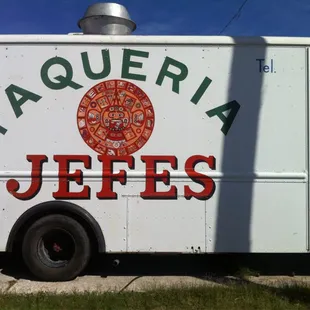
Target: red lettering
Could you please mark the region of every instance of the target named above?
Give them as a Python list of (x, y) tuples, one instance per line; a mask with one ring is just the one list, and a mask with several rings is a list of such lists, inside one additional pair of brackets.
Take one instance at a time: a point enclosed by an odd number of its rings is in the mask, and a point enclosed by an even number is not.
[(59, 163), (59, 167), (58, 176), (59, 179), (58, 186), (59, 184), (58, 191), (53, 193), (53, 197), (56, 199), (90, 199), (90, 190), (89, 186), (83, 186), (83, 190), (79, 192), (70, 192), (69, 186), (71, 181), (75, 181), (79, 185), (83, 185), (83, 174), (81, 170), (77, 170), (72, 173), (69, 172), (70, 168), (70, 163), (77, 162), (83, 162), (86, 169), (91, 169), (91, 157), (87, 155), (54, 155), (54, 161)]
[(47, 156), (43, 155), (27, 155), (27, 161), (32, 163), (31, 179), (31, 183), (29, 188), (26, 192), (22, 193), (17, 193), (20, 187), (20, 183), (17, 180), (13, 179), (8, 180), (6, 185), (7, 191), (11, 194), (16, 198), (20, 200), (29, 200), (35, 197), (39, 192), (41, 188), (42, 184), (42, 173), (43, 163), (48, 161), (48, 160)]
[(109, 156), (99, 155), (98, 158), (99, 161), (102, 162), (102, 187), (101, 191), (97, 193), (97, 198), (102, 199), (117, 199), (117, 193), (113, 192), (113, 182), (117, 181), (124, 185), (126, 184), (126, 170), (121, 170), (117, 173), (113, 174), (113, 163), (120, 162), (127, 162), (129, 169), (134, 169), (134, 156)]
[(196, 155), (189, 158), (188, 159), (185, 164), (185, 170), (188, 176), (195, 182), (201, 184), (205, 188), (200, 192), (198, 193), (191, 190), (189, 186), (184, 186), (184, 197), (189, 200), (193, 197), (202, 200), (206, 200), (212, 197), (214, 193), (215, 189), (215, 184), (212, 178), (198, 172), (194, 171), (196, 164), (202, 162), (207, 163), (210, 169), (215, 170), (215, 160), (214, 156), (207, 157), (203, 156)]
[(171, 186), (170, 190), (166, 192), (156, 192), (156, 182), (161, 181), (166, 185), (170, 185), (170, 175), (169, 171), (165, 170), (161, 173), (156, 172), (156, 163), (162, 163), (166, 162), (170, 163), (173, 169), (177, 169), (177, 158), (174, 156), (141, 156), (141, 160), (146, 164), (146, 180), (145, 191), (140, 193), (141, 197), (145, 199), (177, 199), (177, 190), (176, 186)]
[[(54, 161), (58, 163), (58, 191), (51, 193), (55, 199), (90, 199), (91, 191), (90, 186), (83, 185), (83, 171), (78, 169), (70, 173), (70, 163), (78, 162), (83, 163), (85, 169), (91, 169), (91, 157), (87, 155), (54, 155)], [(157, 170), (157, 163), (169, 163), (174, 170), (178, 169), (178, 161), (176, 156), (162, 155), (156, 155), (152, 156), (141, 156), (141, 161), (145, 163), (145, 190), (139, 194), (142, 199), (177, 199), (177, 187), (174, 185), (170, 185), (171, 179), (169, 170), (163, 170), (160, 174)], [(188, 185), (184, 185), (184, 195), (185, 199), (189, 200), (193, 197), (200, 200), (207, 200), (211, 198), (215, 191), (216, 185), (212, 178), (203, 173), (195, 171), (196, 165), (200, 163), (206, 163), (210, 169), (215, 170), (215, 160), (214, 156), (207, 157), (200, 155), (196, 155), (187, 159), (184, 168), (188, 178), (195, 183), (202, 185), (203, 189), (199, 192), (195, 191)], [(134, 169), (136, 159), (132, 156), (116, 156), (98, 155), (98, 159), (102, 164), (102, 170), (101, 174), (102, 180), (102, 186), (100, 192), (97, 192), (97, 199), (118, 199), (118, 194), (113, 191), (113, 182), (118, 182), (122, 185), (125, 185), (127, 181), (127, 169), (114, 173), (113, 164), (119, 162), (126, 163), (130, 169)], [(19, 194), (20, 184), (16, 179), (9, 179), (6, 184), (7, 191), (19, 200), (29, 200), (35, 197), (41, 189), (43, 181), (42, 173), (43, 169), (43, 164), (49, 160), (46, 155), (27, 155), (27, 160), (32, 164), (31, 173), (31, 183), (27, 191)], [(76, 192), (70, 191), (70, 181), (82, 186), (80, 191)], [(168, 187), (168, 191), (160, 191), (156, 188), (157, 182), (161, 182)]]

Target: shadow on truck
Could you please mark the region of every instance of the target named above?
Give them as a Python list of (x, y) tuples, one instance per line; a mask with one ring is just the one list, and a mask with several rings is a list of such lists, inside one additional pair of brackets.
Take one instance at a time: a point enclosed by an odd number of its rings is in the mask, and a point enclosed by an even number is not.
[[(244, 45), (244, 40), (234, 38), (235, 45), (233, 48), (233, 54), (230, 72), (229, 86), (227, 96), (227, 102), (234, 100), (237, 96), (241, 98), (243, 92), (251, 95), (244, 98), (251, 98), (251, 101), (243, 102), (240, 103), (241, 107), (236, 118), (243, 118), (243, 121), (236, 121), (229, 131), (236, 131), (231, 135), (227, 134), (224, 140), (224, 144), (222, 150), (223, 155), (220, 170), (223, 174), (223, 182), (221, 182), (219, 190), (219, 200), (217, 208), (217, 213), (215, 249), (215, 253), (224, 252), (236, 252), (251, 253), (250, 231), (252, 210), (253, 210), (253, 193), (255, 165), (259, 124), (259, 119), (262, 102), (262, 98), (263, 74), (258, 75), (252, 74), (250, 78), (244, 73), (248, 71), (246, 67), (248, 63), (245, 59), (247, 58), (249, 52), (248, 45)], [(265, 60), (266, 52), (266, 41), (262, 38), (255, 38), (255, 41), (260, 50), (260, 58)], [(237, 180), (233, 180), (229, 181), (229, 175), (236, 172), (248, 175), (246, 182), (242, 183)], [(235, 205), (236, 200), (241, 202), (241, 204)], [(252, 62), (256, 63), (255, 56)]]

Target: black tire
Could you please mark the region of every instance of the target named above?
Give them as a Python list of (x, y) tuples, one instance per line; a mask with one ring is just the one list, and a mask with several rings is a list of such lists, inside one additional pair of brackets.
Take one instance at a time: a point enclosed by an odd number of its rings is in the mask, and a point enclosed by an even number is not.
[(55, 214), (46, 216), (36, 221), (28, 230), (25, 235), (22, 246), (22, 254), (25, 264), (31, 273), (40, 280), (47, 281), (67, 281), (72, 280), (78, 276), (84, 269), (87, 265), (90, 259), (91, 253), (91, 249), (89, 239), (87, 234), (83, 227), (75, 220), (67, 216)]

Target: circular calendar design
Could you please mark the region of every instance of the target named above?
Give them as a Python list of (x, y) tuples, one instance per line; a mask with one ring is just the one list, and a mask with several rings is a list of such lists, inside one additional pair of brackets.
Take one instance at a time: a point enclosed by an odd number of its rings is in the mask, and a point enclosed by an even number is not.
[(101, 154), (114, 156), (129, 155), (136, 152), (144, 146), (149, 139), (153, 131), (155, 118), (153, 106), (147, 95), (138, 87), (130, 82), (122, 80), (109, 80), (100, 83), (91, 88), (83, 97), (79, 105), (77, 115), (77, 123), (80, 134), (87, 145), (95, 151)]

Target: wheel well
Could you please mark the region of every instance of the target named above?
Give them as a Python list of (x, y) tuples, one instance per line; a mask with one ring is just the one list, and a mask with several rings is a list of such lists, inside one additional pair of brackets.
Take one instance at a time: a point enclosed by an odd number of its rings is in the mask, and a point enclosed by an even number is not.
[(37, 206), (33, 207), (24, 213), (16, 222), (11, 231), (7, 245), (7, 252), (20, 252), (22, 243), (26, 232), (31, 225), (36, 221), (41, 218), (48, 215), (55, 214), (59, 214), (64, 215), (70, 217), (74, 219), (82, 225), (86, 232), (89, 238), (91, 246), (92, 252), (93, 253), (103, 252), (105, 249), (105, 244), (103, 236), (100, 228), (98, 224), (88, 212), (80, 207), (76, 205), (69, 203), (56, 201), (58, 202), (49, 202), (41, 204)]

